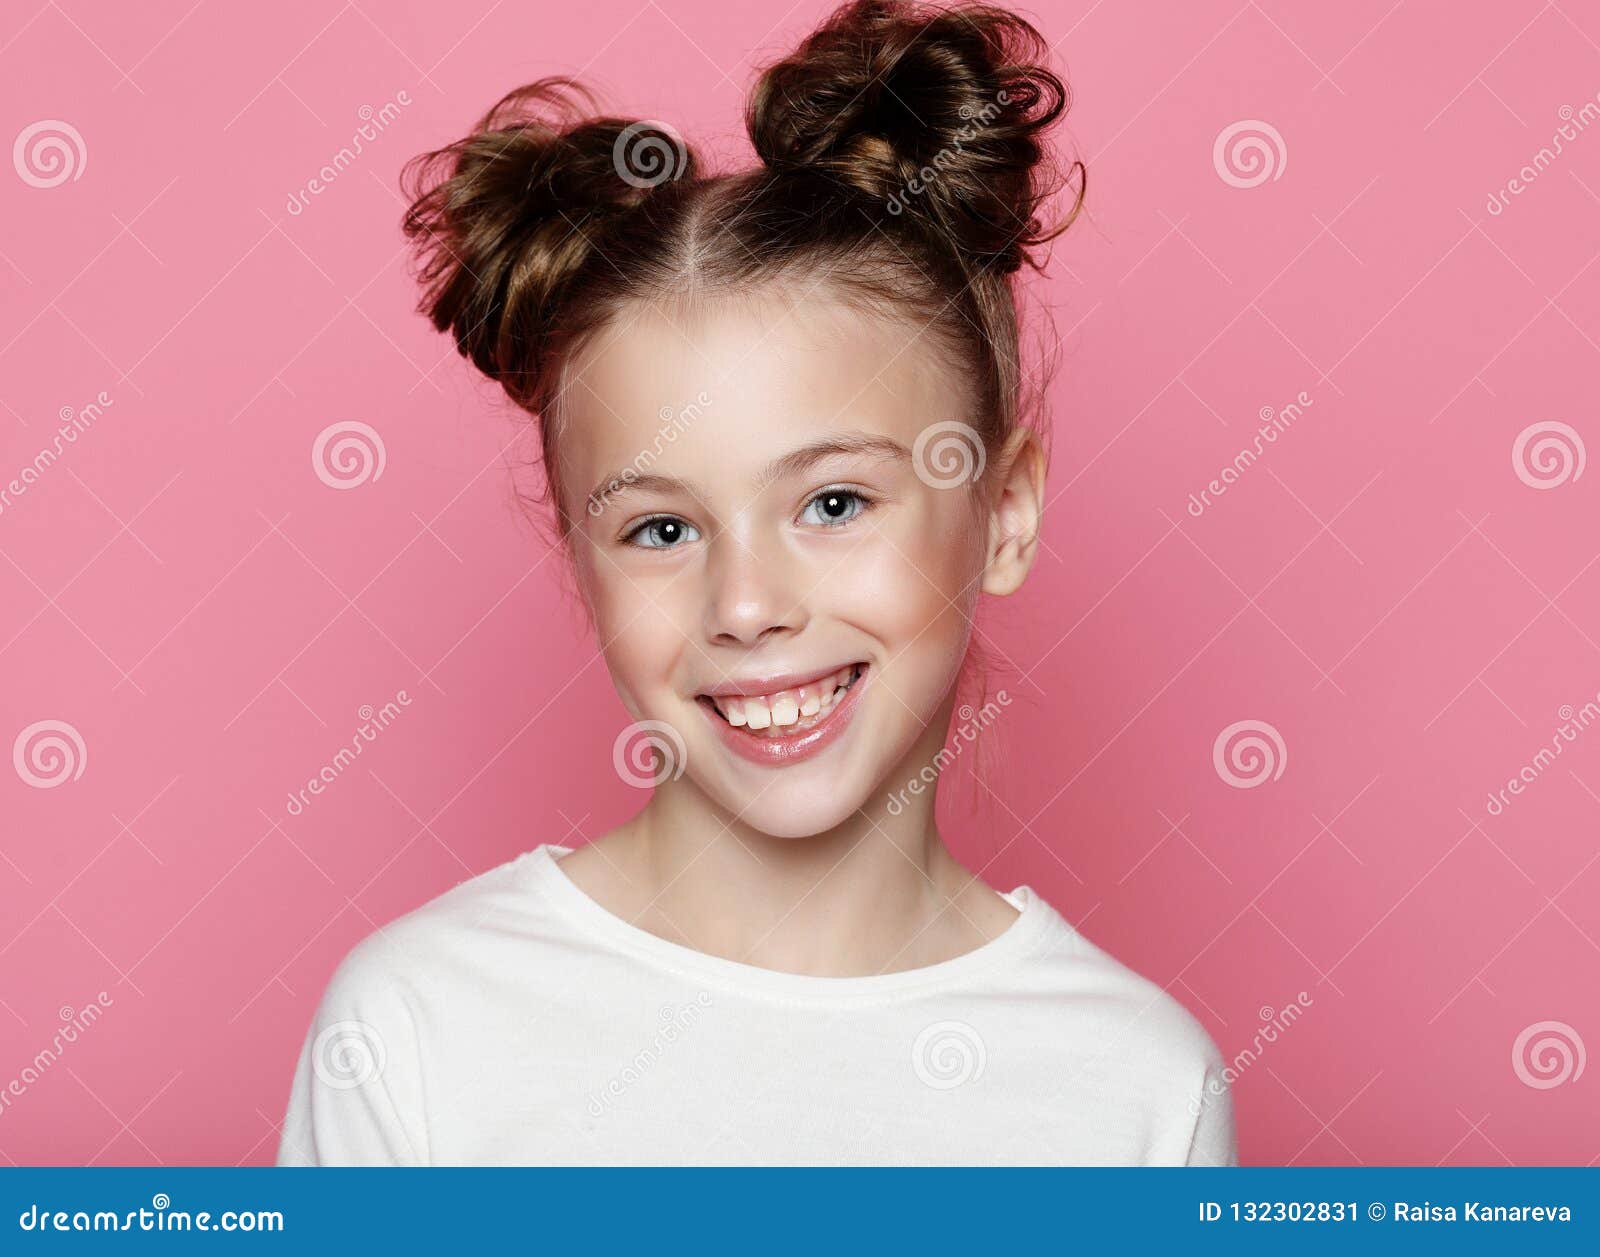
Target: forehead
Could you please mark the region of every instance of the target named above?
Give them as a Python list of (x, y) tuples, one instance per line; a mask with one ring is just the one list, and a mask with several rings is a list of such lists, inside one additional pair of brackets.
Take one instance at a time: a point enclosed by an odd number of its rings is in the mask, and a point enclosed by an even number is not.
[(927, 424), (966, 416), (967, 390), (932, 331), (902, 318), (863, 312), (818, 288), (810, 292), (773, 288), (750, 294), (629, 306), (570, 360), (564, 380), (559, 457), (574, 489), (587, 492), (589, 478), (630, 463), (646, 451), (659, 470), (714, 463), (725, 474), (739, 475), (796, 446), (845, 430), (881, 433), (909, 446)]

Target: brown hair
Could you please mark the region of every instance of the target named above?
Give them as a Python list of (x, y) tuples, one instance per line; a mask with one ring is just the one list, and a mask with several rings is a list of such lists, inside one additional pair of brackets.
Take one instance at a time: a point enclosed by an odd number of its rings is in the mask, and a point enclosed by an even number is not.
[(402, 225), (420, 260), (421, 311), (517, 404), (539, 418), (545, 474), (563, 536), (571, 525), (555, 479), (562, 362), (631, 302), (740, 290), (771, 281), (828, 279), (831, 292), (869, 309), (912, 319), (973, 384), (971, 425), (992, 450), (1025, 416), (1014, 274), (1076, 217), (1084, 196), (1084, 167), (1074, 161), (1078, 196), (1058, 225), (1042, 226), (1037, 211), (1055, 188), (1040, 134), (1070, 106), (1067, 86), (1043, 64), (1046, 44), (1031, 24), (1004, 9), (976, 3), (942, 8), (895, 0), (855, 0), (839, 8), (790, 55), (764, 70), (747, 103), (746, 125), (761, 165), (731, 174), (702, 175), (694, 153), (664, 124), (602, 116), (585, 88), (568, 78), (547, 78), (507, 93), (464, 139), (411, 159), (404, 174), (412, 200)]

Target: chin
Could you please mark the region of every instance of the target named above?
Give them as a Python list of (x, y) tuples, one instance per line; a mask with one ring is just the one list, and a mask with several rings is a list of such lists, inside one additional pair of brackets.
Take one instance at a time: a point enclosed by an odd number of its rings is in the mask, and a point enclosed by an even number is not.
[(866, 788), (842, 789), (839, 780), (774, 785), (763, 793), (740, 791), (721, 791), (715, 796), (740, 824), (763, 834), (780, 839), (805, 839), (829, 832), (852, 818), (868, 800), (870, 793)]

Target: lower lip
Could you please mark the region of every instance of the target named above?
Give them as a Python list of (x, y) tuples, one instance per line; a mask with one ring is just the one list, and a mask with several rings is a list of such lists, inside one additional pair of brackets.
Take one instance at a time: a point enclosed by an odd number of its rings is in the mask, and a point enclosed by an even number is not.
[(815, 756), (841, 736), (853, 717), (861, 691), (870, 679), (870, 666), (856, 680), (823, 723), (798, 733), (783, 736), (753, 735), (729, 725), (723, 717), (705, 703), (699, 703), (725, 744), (735, 753), (752, 762), (765, 766), (786, 766)]

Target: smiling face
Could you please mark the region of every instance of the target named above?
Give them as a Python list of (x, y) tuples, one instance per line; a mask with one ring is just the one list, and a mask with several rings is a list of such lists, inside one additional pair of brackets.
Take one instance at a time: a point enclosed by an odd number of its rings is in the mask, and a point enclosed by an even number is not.
[[(579, 578), (613, 682), (634, 719), (671, 725), (685, 750), (685, 777), (657, 788), (697, 790), (754, 830), (794, 838), (830, 830), (898, 780), (919, 742), (941, 745), (947, 701), (964, 657), (988, 551), (989, 517), (973, 484), (918, 441), (933, 425), (969, 422), (970, 392), (946, 366), (936, 341), (895, 320), (864, 315), (816, 290), (801, 302), (773, 288), (754, 298), (631, 309), (577, 353), (567, 367), (559, 440), (559, 478)], [(982, 458), (974, 440), (951, 427), (964, 447), (946, 453)]]

